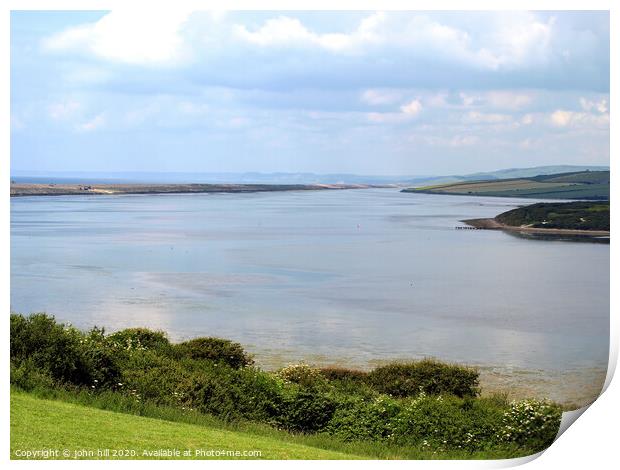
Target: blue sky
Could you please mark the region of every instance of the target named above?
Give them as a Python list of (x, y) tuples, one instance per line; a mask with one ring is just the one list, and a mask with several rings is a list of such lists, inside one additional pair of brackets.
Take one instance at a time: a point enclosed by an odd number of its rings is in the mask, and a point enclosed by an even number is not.
[(12, 12), (11, 18), (11, 170), (63, 171), (300, 172), (408, 175), (465, 173), (503, 168), (559, 164), (609, 165), (609, 20), (607, 12), (194, 12), (174, 11), (54, 12)]

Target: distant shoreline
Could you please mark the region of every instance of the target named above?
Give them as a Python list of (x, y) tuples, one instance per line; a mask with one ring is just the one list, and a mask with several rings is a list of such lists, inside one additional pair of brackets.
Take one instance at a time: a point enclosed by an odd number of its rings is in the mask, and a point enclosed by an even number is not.
[(595, 237), (601, 237), (610, 236), (610, 231), (596, 230), (563, 229), (551, 228), (540, 228), (524, 226), (512, 226), (501, 223), (494, 218), (482, 218), (480, 219), (472, 219), (462, 220), (461, 222), (478, 229), (493, 230), (500, 230), (521, 232), (538, 234), (565, 235), (585, 235)]
[(10, 189), (10, 197), (34, 196), (98, 195), (143, 194), (182, 194), (205, 193), (246, 193), (261, 192), (294, 191), (334, 190), (345, 189), (361, 189), (385, 187), (380, 185), (356, 184), (147, 184), (70, 184), (12, 183)]

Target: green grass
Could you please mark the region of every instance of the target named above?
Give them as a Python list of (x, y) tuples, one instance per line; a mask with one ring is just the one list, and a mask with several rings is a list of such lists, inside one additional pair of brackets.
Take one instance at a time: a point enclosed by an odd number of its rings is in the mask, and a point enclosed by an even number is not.
[[(192, 455), (184, 458), (211, 458), (207, 456), (193, 456), (196, 449), (214, 449), (218, 451), (261, 451), (261, 459), (353, 459), (357, 456), (284, 441), (268, 436), (261, 436), (221, 429), (112, 412), (64, 402), (40, 399), (31, 395), (13, 391), (11, 395), (11, 456), (15, 459), (18, 451), (41, 449), (59, 449), (61, 459), (65, 448), (73, 459), (76, 452), (93, 451), (95, 458), (104, 458), (96, 455), (98, 449), (124, 450), (133, 458), (154, 458), (144, 452), (154, 452), (160, 449), (190, 450)], [(111, 456), (106, 458), (127, 458), (127, 455)], [(229, 457), (220, 458), (257, 458), (247, 456)], [(80, 458), (94, 458), (86, 453)]]
[(587, 171), (548, 175), (543, 175), (527, 178), (515, 178), (496, 180), (468, 181), (404, 189), (403, 192), (433, 193), (442, 194), (482, 196), (505, 197), (542, 198), (555, 199), (580, 199), (603, 200), (609, 199), (610, 192), (609, 171)]
[[(260, 450), (262, 459), (502, 459), (526, 456), (531, 452), (511, 448), (474, 452), (452, 450), (438, 452), (411, 446), (406, 447), (371, 441), (344, 442), (326, 434), (294, 434), (262, 424), (249, 422), (225, 422), (206, 414), (180, 410), (176, 408), (137, 402), (113, 393), (93, 394), (63, 390), (39, 389), (27, 393), (12, 387), (11, 392), (11, 456), (16, 459), (15, 450), (54, 448), (52, 449), (128, 449), (185, 448), (200, 439), (196, 448), (228, 449), (234, 443), (234, 450)], [(240, 443), (250, 443), (245, 448)], [(141, 458), (137, 456), (119, 458)], [(94, 456), (89, 458), (111, 458)]]

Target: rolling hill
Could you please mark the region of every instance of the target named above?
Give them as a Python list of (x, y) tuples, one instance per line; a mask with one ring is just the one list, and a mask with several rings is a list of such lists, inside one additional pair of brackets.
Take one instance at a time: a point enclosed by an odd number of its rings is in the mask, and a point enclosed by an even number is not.
[(552, 174), (546, 174), (529, 177), (510, 178), (501, 180), (493, 179), (442, 184), (404, 189), (403, 192), (439, 194), (529, 198), (544, 199), (569, 199), (608, 200), (610, 192), (610, 171), (582, 171)]

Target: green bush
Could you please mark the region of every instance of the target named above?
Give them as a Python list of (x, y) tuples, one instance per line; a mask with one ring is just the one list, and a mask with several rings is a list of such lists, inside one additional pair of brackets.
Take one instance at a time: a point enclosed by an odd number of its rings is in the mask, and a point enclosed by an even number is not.
[(533, 400), (525, 400), (512, 403), (509, 410), (504, 413), (502, 421), (501, 436), (503, 441), (515, 443), (521, 447), (534, 449), (536, 451), (542, 451), (552, 444), (558, 432), (561, 420), (562, 412), (561, 408), (557, 405), (545, 401)]
[(336, 367), (325, 367), (320, 369), (320, 373), (329, 381), (341, 381), (364, 382), (369, 374), (363, 371), (352, 369)]
[(474, 369), (428, 359), (423, 361), (404, 363), (394, 363), (374, 369), (368, 374), (367, 381), (377, 391), (397, 397), (411, 397), (423, 392), (430, 395), (448, 394), (460, 397), (474, 397), (478, 395), (479, 373)]
[(239, 343), (224, 339), (211, 337), (198, 338), (175, 345), (175, 351), (179, 356), (199, 360), (206, 360), (223, 363), (234, 368), (239, 368), (248, 366), (253, 364), (253, 360), (251, 356), (247, 354)]
[(33, 365), (49, 373), (53, 379), (78, 384), (90, 384), (92, 380), (92, 371), (84, 355), (83, 334), (71, 327), (56, 323), (54, 317), (39, 312), (28, 317), (11, 313), (10, 324), (10, 351), (11, 359), (20, 362), (26, 360), (31, 360)]
[(338, 407), (327, 427), (326, 432), (336, 436), (343, 441), (368, 440), (382, 440), (390, 438), (393, 433), (393, 421), (400, 412), (402, 407), (400, 401), (381, 394), (370, 401), (359, 397), (347, 400)]
[(141, 351), (133, 354), (126, 364), (123, 376), (123, 390), (137, 399), (194, 410), (215, 415), (229, 420), (246, 419), (264, 422), (273, 422), (279, 408), (282, 384), (274, 377), (267, 373), (251, 367), (235, 369), (225, 364), (209, 361), (162, 356), (153, 351)]
[(165, 333), (161, 331), (153, 331), (146, 328), (130, 328), (118, 331), (108, 336), (109, 340), (116, 345), (119, 349), (127, 351), (142, 350), (154, 350), (166, 353), (170, 351), (171, 345)]
[(303, 387), (295, 385), (284, 388), (283, 401), (277, 421), (280, 426), (288, 430), (299, 432), (315, 432), (323, 430), (331, 420), (337, 407), (337, 401), (329, 394), (322, 390), (317, 389), (313, 387)]
[(402, 410), (392, 422), (393, 433), (391, 438), (394, 442), (404, 445), (418, 445), (432, 449), (441, 450), (449, 449), (480, 450), (491, 448), (500, 442), (499, 432), (502, 422), (503, 410), (494, 406), (489, 402), (483, 400), (463, 399), (447, 396), (430, 396), (422, 394), (404, 405)]
[(267, 373), (251, 368), (237, 369), (214, 363), (192, 373), (179, 386), (179, 392), (184, 399), (187, 406), (200, 411), (218, 416), (228, 420), (247, 419), (271, 424), (275, 422), (281, 408), (282, 400), (282, 388), (280, 383)]
[(105, 330), (94, 327), (80, 342), (82, 346), (83, 361), (89, 372), (89, 379), (93, 388), (109, 387), (116, 388), (121, 378), (122, 372), (120, 363), (122, 357), (119, 353), (118, 349), (114, 343), (110, 341), (109, 336), (105, 336)]
[(155, 351), (143, 350), (133, 352), (124, 364), (120, 388), (123, 392), (132, 396), (138, 401), (151, 401), (159, 404), (175, 406), (185, 406), (186, 400), (181, 396), (179, 385), (191, 375), (192, 371), (181, 361), (159, 354)]
[(12, 360), (10, 364), (10, 383), (24, 390), (29, 391), (37, 389), (47, 389), (52, 388), (56, 385), (54, 380), (49, 372), (40, 368), (30, 359), (26, 359), (18, 362)]
[(292, 364), (279, 370), (276, 375), (286, 382), (297, 384), (303, 387), (319, 387), (324, 386), (328, 383), (325, 378), (318, 369), (305, 364)]
[(95, 328), (85, 333), (55, 321), (54, 317), (42, 314), (28, 316), (12, 315), (10, 328), (11, 384), (25, 390), (59, 390), (121, 402), (135, 410), (154, 405), (163, 405), (185, 410), (206, 413), (228, 420), (249, 420), (277, 426), (291, 431), (309, 433), (323, 432), (346, 441), (375, 441), (404, 446), (437, 450), (485, 451), (497, 448), (536, 452), (550, 446), (557, 432), (562, 410), (556, 405), (545, 402), (531, 401), (509, 404), (504, 395), (478, 399), (478, 372), (472, 369), (430, 360), (408, 363), (396, 363), (377, 368), (369, 373), (347, 369), (333, 368), (317, 369), (304, 364), (289, 366), (275, 373), (268, 373), (251, 366), (252, 360), (238, 343), (216, 338), (201, 338), (172, 346), (164, 333), (134, 327), (107, 336), (103, 329)]

